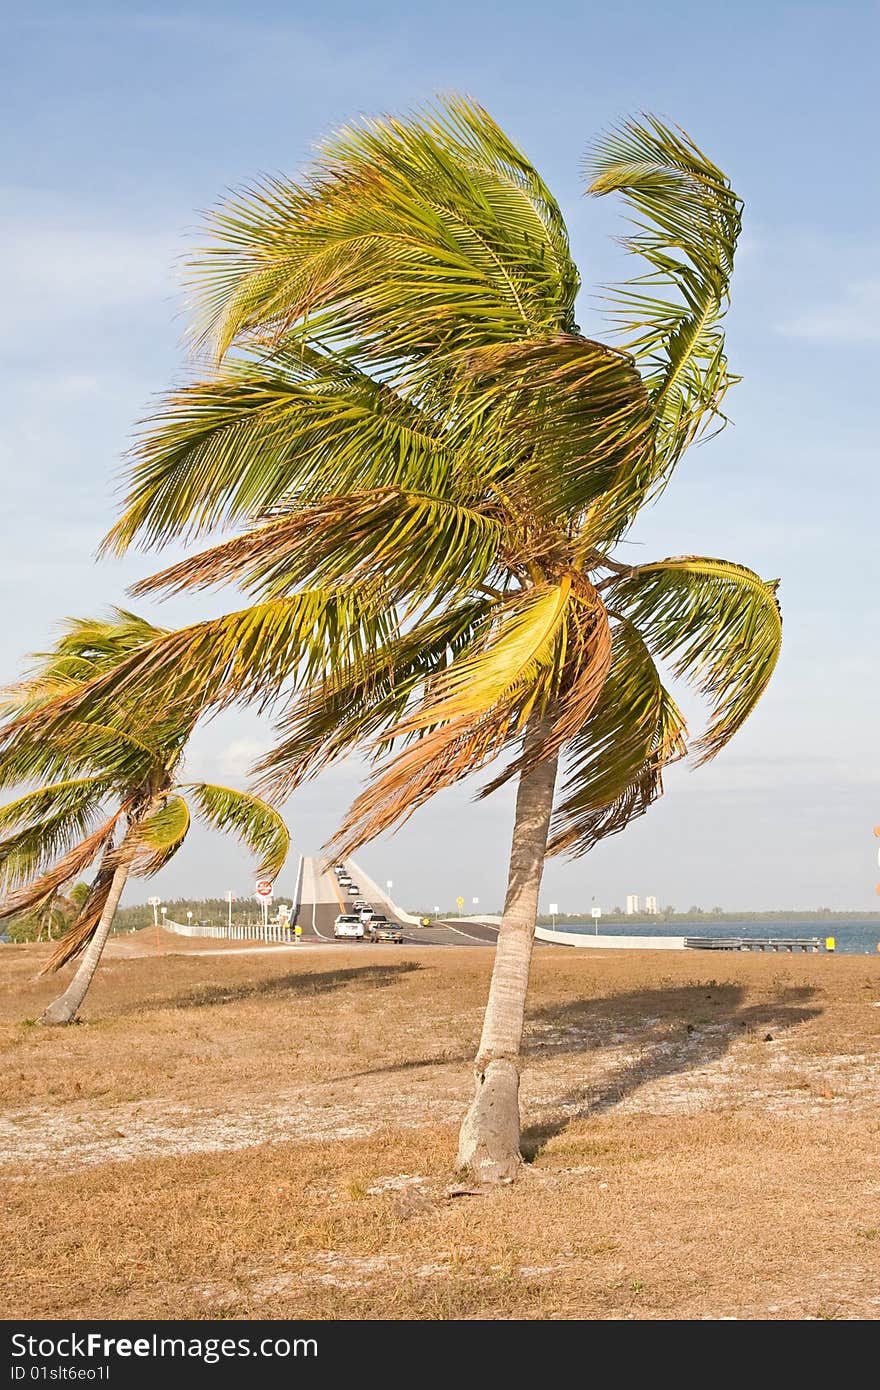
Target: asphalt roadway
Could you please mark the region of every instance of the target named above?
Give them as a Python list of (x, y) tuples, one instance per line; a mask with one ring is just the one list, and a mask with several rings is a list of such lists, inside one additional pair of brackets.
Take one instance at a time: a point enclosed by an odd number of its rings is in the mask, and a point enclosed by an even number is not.
[[(356, 944), (349, 938), (333, 938), (333, 921), (339, 914), (353, 912), (353, 900), (346, 897), (331, 868), (323, 869), (321, 860), (311, 857), (304, 860), (302, 888), (297, 923), (302, 929), (302, 942), (333, 943), (346, 946)], [(497, 938), (497, 927), (469, 921), (458, 924), (453, 920), (433, 921), (429, 927), (417, 926), (402, 920), (389, 898), (371, 881), (365, 883), (363, 873), (347, 861), (346, 867), (360, 890), (356, 896), (372, 903), (375, 909), (400, 926), (405, 943), (416, 945), (434, 945), (479, 946), (494, 945)], [(365, 936), (364, 945), (370, 944)]]

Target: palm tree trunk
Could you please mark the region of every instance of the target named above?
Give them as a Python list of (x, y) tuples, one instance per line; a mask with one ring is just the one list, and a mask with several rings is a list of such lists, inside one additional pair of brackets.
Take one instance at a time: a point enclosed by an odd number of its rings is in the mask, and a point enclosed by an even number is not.
[(112, 878), (106, 902), (94, 934), (89, 942), (75, 975), (66, 989), (44, 1012), (38, 1021), (41, 1025), (61, 1025), (70, 1023), (75, 1019), (90, 986), (109, 935), (119, 902), (130, 872), (137, 845), (134, 837), (130, 832), (120, 849), (120, 857)]
[[(514, 1178), (520, 1166), (519, 1059), (529, 973), (556, 776), (558, 757), (554, 756), (521, 774), (518, 787), (506, 900), (496, 948), (494, 966), (480, 1044), (475, 1062), (476, 1094), (459, 1133), (458, 1166), (480, 1181), (493, 1182)], [(540, 744), (544, 731), (543, 719), (532, 716), (525, 742), (526, 752)]]

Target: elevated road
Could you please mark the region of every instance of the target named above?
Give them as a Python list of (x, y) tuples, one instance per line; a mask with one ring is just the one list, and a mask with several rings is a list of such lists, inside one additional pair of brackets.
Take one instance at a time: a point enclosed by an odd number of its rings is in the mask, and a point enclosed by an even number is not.
[[(415, 945), (434, 945), (481, 946), (494, 945), (498, 929), (487, 924), (468, 922), (458, 925), (453, 921), (434, 922), (428, 927), (417, 926), (372, 880), (362, 883), (363, 872), (351, 861), (346, 861), (345, 866), (360, 891), (354, 896), (371, 901), (375, 909), (400, 926), (405, 942)], [(353, 899), (344, 897), (345, 890), (340, 886), (332, 869), (324, 870), (318, 857), (305, 857), (303, 862), (302, 885), (297, 921), (302, 928), (302, 941), (334, 942), (333, 925), (338, 914), (353, 912)], [(352, 945), (350, 939), (343, 939), (339, 944)]]

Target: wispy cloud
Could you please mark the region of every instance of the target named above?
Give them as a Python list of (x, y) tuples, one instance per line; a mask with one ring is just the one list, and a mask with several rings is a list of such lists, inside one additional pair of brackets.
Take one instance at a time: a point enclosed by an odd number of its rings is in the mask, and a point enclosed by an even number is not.
[(853, 281), (843, 287), (838, 298), (834, 301), (808, 309), (779, 324), (778, 331), (786, 336), (817, 342), (855, 346), (880, 341), (880, 278), (870, 277)]
[(24, 203), (0, 221), (0, 255), (12, 272), (5, 309), (29, 318), (36, 306), (51, 304), (56, 314), (126, 307), (172, 294), (175, 282), (172, 264), (177, 246), (169, 235), (112, 226), (95, 218), (87, 219), (56, 208), (45, 208), (39, 199), (35, 205)]
[(251, 737), (242, 737), (232, 741), (216, 754), (216, 764), (221, 774), (230, 779), (243, 780), (247, 778), (255, 761), (267, 751), (268, 744)]

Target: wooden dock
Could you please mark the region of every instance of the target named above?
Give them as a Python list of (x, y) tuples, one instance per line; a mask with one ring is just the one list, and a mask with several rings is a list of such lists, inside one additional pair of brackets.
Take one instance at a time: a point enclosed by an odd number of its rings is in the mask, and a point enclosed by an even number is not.
[(801, 952), (818, 953), (822, 948), (822, 943), (819, 937), (799, 938), (685, 937), (685, 949), (701, 949), (735, 951), (784, 952), (790, 953)]

